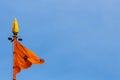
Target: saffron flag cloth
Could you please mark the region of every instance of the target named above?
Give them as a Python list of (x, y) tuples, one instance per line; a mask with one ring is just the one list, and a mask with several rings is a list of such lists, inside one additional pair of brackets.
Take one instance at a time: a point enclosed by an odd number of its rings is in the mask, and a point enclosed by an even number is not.
[(13, 80), (17, 80), (16, 79), (17, 72), (18, 73), (22, 70), (20, 69), (25, 69), (29, 68), (32, 64), (40, 64), (44, 63), (44, 59), (39, 58), (34, 52), (27, 48), (19, 42), (18, 42), (16, 37), (14, 37), (14, 57), (13, 72)]

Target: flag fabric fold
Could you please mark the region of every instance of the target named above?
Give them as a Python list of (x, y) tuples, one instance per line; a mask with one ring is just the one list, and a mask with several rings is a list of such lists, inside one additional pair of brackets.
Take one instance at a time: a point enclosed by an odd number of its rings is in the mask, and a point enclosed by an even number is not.
[(23, 45), (19, 42), (18, 42), (16, 37), (14, 37), (14, 55), (13, 53), (14, 57), (13, 61), (14, 59), (13, 68), (13, 80), (17, 80), (16, 79), (17, 72), (18, 73), (22, 70), (20, 69), (25, 69), (29, 68), (32, 64), (40, 64), (44, 63), (44, 59), (38, 57), (34, 52)]

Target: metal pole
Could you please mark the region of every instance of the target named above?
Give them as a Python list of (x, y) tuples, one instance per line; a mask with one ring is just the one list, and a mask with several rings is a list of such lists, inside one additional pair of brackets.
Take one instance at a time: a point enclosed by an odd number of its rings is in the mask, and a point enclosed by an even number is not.
[[(22, 38), (18, 38), (17, 35), (18, 34), (14, 34), (12, 37), (8, 37), (8, 40), (13, 43), (12, 45), (13, 57), (13, 73), (12, 73), (14, 76), (14, 66), (15, 68), (14, 63), (14, 57), (15, 59), (14, 54), (15, 54), (14, 47), (14, 43), (15, 45), (14, 40), (17, 39), (18, 41), (22, 41)], [(12, 80), (15, 80), (13, 77)]]

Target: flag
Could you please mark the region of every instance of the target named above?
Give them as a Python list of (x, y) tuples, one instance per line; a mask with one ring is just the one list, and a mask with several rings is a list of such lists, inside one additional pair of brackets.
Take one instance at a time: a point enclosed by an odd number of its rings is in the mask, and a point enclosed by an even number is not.
[(14, 55), (13, 53), (14, 57), (13, 61), (14, 59), (13, 68), (13, 80), (17, 80), (16, 79), (17, 72), (18, 73), (22, 70), (20, 69), (25, 69), (29, 68), (32, 64), (40, 64), (44, 63), (44, 59), (40, 58), (32, 51), (23, 45), (19, 42), (17, 41), (17, 37), (14, 37)]

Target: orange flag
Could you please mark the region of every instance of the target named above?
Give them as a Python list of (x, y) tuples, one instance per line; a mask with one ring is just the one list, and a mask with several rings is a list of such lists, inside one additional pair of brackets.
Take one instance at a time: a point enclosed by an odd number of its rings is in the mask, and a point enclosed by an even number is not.
[(25, 69), (29, 68), (32, 64), (40, 64), (44, 63), (44, 59), (39, 58), (34, 52), (24, 46), (19, 42), (18, 42), (16, 37), (14, 37), (14, 58), (13, 73), (13, 80), (16, 80), (16, 74), (20, 72), (22, 70), (20, 69)]

